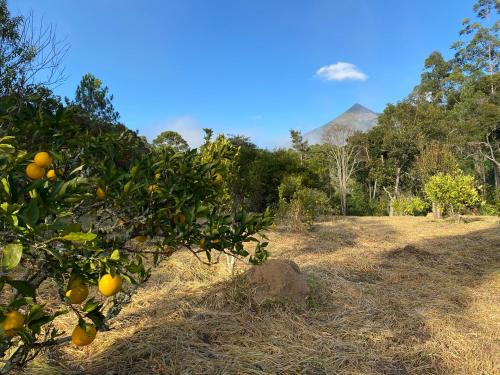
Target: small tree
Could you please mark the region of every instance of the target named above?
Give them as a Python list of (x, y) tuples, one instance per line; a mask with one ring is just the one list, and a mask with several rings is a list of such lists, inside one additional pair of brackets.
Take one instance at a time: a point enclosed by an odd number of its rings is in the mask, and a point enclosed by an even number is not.
[(473, 206), (480, 202), (480, 195), (475, 185), (475, 180), (473, 176), (464, 175), (460, 173), (454, 175), (441, 173), (431, 177), (425, 185), (424, 190), (427, 197), (437, 209), (437, 213), (436, 218), (440, 218), (441, 214), (443, 210), (450, 215), (453, 216), (464, 210), (465, 208)]
[(347, 194), (350, 180), (356, 170), (359, 163), (359, 153), (357, 147), (347, 142), (348, 138), (355, 134), (355, 130), (352, 126), (341, 124), (334, 124), (324, 133), (323, 140), (328, 146), (328, 153), (330, 165), (330, 174), (332, 181), (339, 189), (342, 215), (347, 215)]
[(109, 89), (107, 86), (103, 86), (102, 81), (90, 73), (86, 73), (82, 78), (79, 85), (76, 90), (74, 104), (80, 107), (92, 120), (101, 121), (107, 123), (116, 123), (118, 120), (120, 115), (115, 109), (112, 102), (113, 100), (113, 94), (109, 95)]
[(167, 130), (161, 133), (153, 140), (152, 144), (157, 147), (169, 147), (176, 151), (186, 151), (189, 149), (189, 145), (180, 134), (174, 131)]

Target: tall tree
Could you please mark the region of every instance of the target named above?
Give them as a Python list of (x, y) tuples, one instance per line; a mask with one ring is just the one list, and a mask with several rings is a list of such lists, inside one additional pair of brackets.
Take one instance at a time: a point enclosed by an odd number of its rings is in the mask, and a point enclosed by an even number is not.
[(299, 154), (301, 163), (302, 165), (304, 162), (305, 156), (309, 148), (308, 140), (304, 140), (304, 139), (300, 131), (294, 130), (290, 130), (290, 134), (292, 143), (292, 148)]
[(167, 130), (159, 134), (152, 142), (154, 146), (159, 147), (167, 147), (172, 149), (176, 151), (186, 151), (190, 148), (188, 144), (180, 134), (174, 131)]
[(34, 15), (12, 17), (8, 9), (6, 0), (0, 0), (0, 96), (12, 94), (22, 98), (33, 92), (37, 87), (42, 86), (49, 88), (53, 85), (61, 82), (64, 78), (64, 71), (61, 67), (61, 61), (68, 49), (68, 45), (56, 40), (55, 29), (52, 25), (45, 25), (41, 22), (35, 22)]
[(463, 39), (454, 43), (452, 47), (455, 51), (455, 63), (460, 66), (465, 75), (473, 79), (477, 79), (486, 73), (490, 78), (490, 92), (493, 96), (497, 87), (493, 76), (498, 72), (499, 66), (500, 42), (499, 37), (500, 21), (498, 20), (492, 23), (494, 17), (500, 13), (500, 2), (497, 0), (479, 0), (473, 7), (474, 12), (476, 13), (477, 21), (473, 22), (468, 18), (463, 21), (463, 29), (459, 32)]
[(117, 123), (120, 115), (114, 108), (112, 101), (114, 96), (109, 94), (109, 88), (103, 85), (102, 81), (90, 73), (86, 73), (82, 78), (79, 85), (76, 90), (75, 99), (72, 104), (79, 106), (92, 120), (100, 121), (113, 124)]
[(330, 174), (332, 181), (338, 189), (340, 195), (341, 209), (342, 215), (347, 215), (347, 196), (350, 181), (359, 163), (359, 152), (357, 146), (347, 142), (348, 138), (355, 134), (355, 129), (351, 126), (337, 123), (327, 129), (323, 136), (323, 141), (329, 146), (328, 151), (330, 166)]

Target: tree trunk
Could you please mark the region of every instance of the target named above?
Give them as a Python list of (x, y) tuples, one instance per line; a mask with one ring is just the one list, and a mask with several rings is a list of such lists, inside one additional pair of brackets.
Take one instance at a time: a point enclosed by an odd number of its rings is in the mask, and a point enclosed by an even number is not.
[(341, 193), (341, 212), (343, 216), (346, 216), (347, 214), (347, 210), (346, 203), (347, 195), (345, 189), (343, 189)]
[(494, 173), (495, 189), (500, 189), (500, 166), (494, 163), (493, 165)]
[(440, 207), (437, 204), (433, 202), (432, 205), (432, 212), (435, 220), (436, 219), (441, 219), (442, 217), (442, 211)]

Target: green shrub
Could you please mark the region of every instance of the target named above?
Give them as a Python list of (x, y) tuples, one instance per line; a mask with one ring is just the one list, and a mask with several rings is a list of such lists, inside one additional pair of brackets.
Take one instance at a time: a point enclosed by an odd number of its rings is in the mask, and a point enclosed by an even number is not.
[(500, 205), (497, 203), (496, 205), (487, 203), (485, 203), (480, 206), (479, 211), (478, 210), (479, 215), (492, 216), (499, 216), (500, 214)]
[(436, 207), (439, 210), (443, 210), (449, 215), (453, 216), (462, 212), (467, 208), (473, 207), (481, 201), (474, 177), (460, 173), (454, 175), (441, 173), (431, 177), (425, 185), (424, 190), (427, 197)]
[(413, 216), (422, 215), (426, 213), (429, 208), (429, 204), (419, 197), (415, 196), (407, 195), (409, 196), (402, 195), (395, 199), (393, 203), (394, 213), (399, 216)]
[(280, 200), (278, 216), (286, 226), (290, 226), (296, 229), (302, 227), (303, 223), (305, 223), (310, 227), (319, 216), (331, 213), (330, 203), (328, 197), (324, 192), (317, 189), (303, 187), (295, 191), (289, 202), (284, 199)]

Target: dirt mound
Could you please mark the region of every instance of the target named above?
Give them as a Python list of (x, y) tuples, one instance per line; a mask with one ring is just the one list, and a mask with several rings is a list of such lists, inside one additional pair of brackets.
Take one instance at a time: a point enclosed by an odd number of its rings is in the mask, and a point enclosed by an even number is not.
[(389, 258), (406, 258), (412, 256), (416, 258), (417, 260), (422, 262), (429, 261), (435, 261), (439, 260), (439, 255), (431, 253), (427, 251), (416, 247), (416, 246), (410, 244), (401, 248), (393, 250), (387, 254)]
[(310, 293), (310, 287), (306, 282), (297, 264), (292, 261), (279, 259), (270, 259), (262, 265), (253, 267), (247, 272), (246, 276), (248, 281), (255, 289), (255, 293), (253, 297), (255, 303), (261, 304), (267, 301), (275, 301), (286, 300), (298, 304), (303, 304)]

